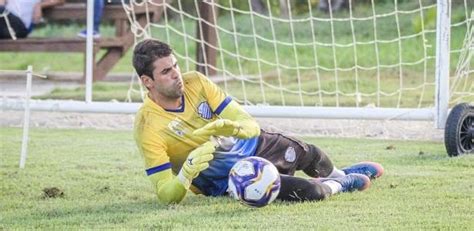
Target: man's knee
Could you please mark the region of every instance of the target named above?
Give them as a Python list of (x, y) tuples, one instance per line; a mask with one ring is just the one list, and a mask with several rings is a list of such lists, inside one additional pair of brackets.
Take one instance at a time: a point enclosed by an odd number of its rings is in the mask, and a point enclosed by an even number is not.
[(308, 176), (315, 177), (325, 177), (329, 175), (333, 170), (334, 167), (332, 162), (329, 158), (326, 153), (317, 147), (311, 144), (308, 144), (308, 151), (307, 155), (311, 158), (310, 159), (307, 163), (309, 164), (302, 169)]

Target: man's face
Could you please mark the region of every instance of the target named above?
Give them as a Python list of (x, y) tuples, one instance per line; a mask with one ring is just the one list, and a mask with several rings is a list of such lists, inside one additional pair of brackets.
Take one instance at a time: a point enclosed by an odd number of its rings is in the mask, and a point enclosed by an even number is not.
[(163, 97), (171, 99), (176, 99), (182, 96), (183, 94), (184, 87), (180, 70), (175, 57), (172, 53), (171, 55), (157, 59), (153, 64), (154, 68), (153, 72), (153, 76), (154, 80), (150, 80), (148, 87), (150, 91), (154, 91), (159, 94)]

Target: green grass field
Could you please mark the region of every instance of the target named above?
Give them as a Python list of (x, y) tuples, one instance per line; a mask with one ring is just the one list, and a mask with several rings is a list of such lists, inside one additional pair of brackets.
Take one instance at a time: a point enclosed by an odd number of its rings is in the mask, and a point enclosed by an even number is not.
[[(328, 152), (336, 164), (341, 167), (363, 160), (371, 160), (383, 163), (386, 175), (374, 182), (368, 191), (337, 195), (325, 201), (306, 203), (287, 203), (277, 202), (260, 209), (248, 208), (226, 197), (212, 198), (190, 195), (180, 205), (166, 206), (157, 204), (150, 184), (144, 173), (143, 162), (134, 145), (131, 131), (109, 131), (86, 129), (31, 129), (28, 158), (25, 170), (18, 169), (22, 130), (18, 128), (4, 128), (0, 129), (1, 144), (0, 167), (0, 229), (48, 229), (65, 230), (90, 228), (99, 229), (146, 229), (161, 230), (166, 229), (207, 230), (238, 229), (253, 230), (257, 229), (274, 230), (380, 230), (384, 229), (395, 230), (474, 230), (474, 222), (472, 215), (474, 208), (474, 154), (455, 158), (448, 158), (442, 143), (434, 142), (397, 141), (360, 139), (304, 138), (309, 142), (317, 145)], [(44, 198), (44, 188), (56, 187), (64, 193), (61, 198)]]
[[(29, 152), (25, 170), (18, 169), (21, 144), (22, 128), (0, 127), (0, 230), (35, 229), (74, 230), (78, 229), (211, 230), (241, 229), (246, 230), (474, 230), (474, 154), (449, 159), (441, 142), (304, 137), (305, 141), (312, 143), (327, 151), (336, 165), (342, 167), (361, 161), (370, 160), (380, 162), (385, 168), (385, 175), (374, 182), (368, 191), (336, 195), (322, 202), (286, 203), (277, 201), (261, 209), (248, 208), (227, 197), (211, 198), (189, 194), (180, 205), (158, 205), (150, 183), (145, 175), (143, 161), (136, 148), (130, 131), (82, 129), (57, 129), (33, 128), (30, 133)], [(263, 81), (240, 81), (227, 76), (228, 81), (218, 83), (229, 94), (246, 103), (263, 103), (271, 105), (339, 106), (355, 106), (355, 89), (362, 93), (360, 106), (374, 104), (381, 107), (407, 107), (414, 108), (433, 105), (435, 54), (436, 50), (433, 15), (433, 8), (423, 9), (425, 19), (421, 18), (419, 12), (410, 12), (419, 1), (402, 1), (399, 5), (398, 19), (390, 13), (394, 11), (394, 4), (377, 4), (377, 33), (373, 33), (373, 20), (354, 20), (352, 25), (347, 21), (334, 21), (335, 39), (331, 34), (331, 23), (324, 21), (329, 15), (314, 10), (313, 15), (319, 19), (312, 26), (308, 21), (294, 22), (295, 43), (306, 44), (293, 47), (289, 24), (274, 22), (274, 32), (270, 29), (268, 20), (255, 16), (255, 30), (259, 36), (272, 41), (274, 33), (278, 44), (249, 36), (241, 36), (236, 39), (230, 33), (219, 33), (219, 40), (223, 49), (231, 53), (240, 53), (240, 66), (237, 58), (224, 52), (218, 52), (217, 66), (238, 75), (261, 76)], [(38, 73), (63, 71), (83, 72), (84, 54), (54, 53), (28, 53), (0, 52), (0, 70), (22, 70), (32, 64)], [(180, 32), (185, 31), (191, 36), (195, 35), (196, 26), (194, 21), (187, 19), (182, 22), (176, 15), (167, 29), (154, 28), (151, 32), (153, 37), (169, 42), (178, 54), (188, 54), (191, 59), (195, 58), (196, 42), (192, 39), (183, 37)], [(95, 82), (93, 86), (93, 101), (126, 101), (130, 83)], [(84, 26), (76, 24), (59, 25), (49, 24), (33, 31), (33, 37), (74, 37)], [(460, 24), (451, 30), (451, 75), (455, 69), (467, 26)], [(73, 89), (58, 88), (35, 99), (67, 99), (84, 100), (84, 86)], [(236, 32), (246, 35), (253, 34), (250, 17), (246, 15), (235, 15)], [(111, 72), (133, 72), (130, 50)], [(464, 21), (467, 13), (458, 3), (453, 5), (451, 22), (455, 24)], [(301, 85), (295, 78), (299, 72), (294, 69), (282, 67), (280, 79), (275, 67), (267, 63), (275, 61), (285, 65), (311, 67), (300, 69)], [(371, 17), (372, 9), (365, 4), (356, 4), (353, 17)], [(232, 17), (224, 13), (217, 21), (221, 28), (233, 31)], [(347, 70), (353, 66), (374, 67), (378, 63), (374, 49), (378, 49), (380, 70), (359, 68), (356, 82), (354, 70)], [(111, 37), (115, 32), (112, 26), (105, 24), (100, 29), (104, 37)], [(184, 59), (179, 59), (182, 71), (194, 70), (194, 64)], [(349, 44), (353, 42), (352, 27), (359, 45), (333, 48), (332, 44)], [(52, 187), (62, 194), (52, 198), (44, 195)], [(412, 65), (395, 65), (400, 62), (413, 63), (423, 58), (424, 52), (430, 58)], [(132, 92), (130, 96), (133, 102), (141, 102), (140, 93)], [(474, 85), (472, 75), (465, 79), (464, 87)], [(427, 29), (423, 35), (411, 36), (420, 32), (422, 21)], [(336, 17), (348, 17), (348, 12), (336, 13)], [(370, 43), (376, 36), (379, 41), (377, 47)], [(254, 60), (258, 51), (261, 67)], [(474, 96), (468, 96), (464, 101), (474, 101)], [(313, 33), (318, 43), (313, 46)], [(314, 50), (319, 59), (316, 66)], [(328, 70), (336, 67), (343, 70), (336, 71)], [(396, 29), (395, 24), (400, 25), (400, 33)], [(421, 0), (425, 5), (432, 0)], [(308, 16), (302, 14), (295, 17), (304, 18)], [(140, 88), (136, 83), (132, 89)], [(423, 88), (413, 88), (424, 84)]]

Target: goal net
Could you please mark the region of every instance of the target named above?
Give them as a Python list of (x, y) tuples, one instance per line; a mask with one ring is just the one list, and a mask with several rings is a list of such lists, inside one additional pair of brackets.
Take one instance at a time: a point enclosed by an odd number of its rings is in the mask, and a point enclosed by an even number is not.
[[(309, 0), (291, 1), (250, 0), (246, 1), (216, 0), (210, 1), (180, 0), (170, 1), (151, 0), (134, 4), (150, 4), (162, 6), (166, 9), (158, 22), (150, 21), (143, 27), (130, 18), (137, 41), (147, 38), (155, 38), (168, 43), (173, 47), (182, 71), (190, 71), (198, 68), (244, 105), (257, 106), (273, 106), (315, 108), (379, 108), (408, 109), (433, 108), (435, 104), (436, 84), (436, 33), (437, 5), (430, 0), (405, 1), (397, 0), (377, 1), (373, 0), (359, 1), (313, 1)], [(450, 58), (449, 70), (451, 86), (451, 104), (461, 101), (474, 101), (474, 81), (471, 56), (473, 47), (472, 28), (472, 2), (465, 0), (451, 2), (450, 49), (449, 54), (440, 54)], [(123, 4), (126, 11), (133, 11), (133, 4)]]
[[(443, 127), (449, 107), (461, 102), (474, 102), (473, 39), (473, 2), (466, 0), (440, 1), (426, 0), (363, 0), (359, 1), (341, 0), (294, 0), (245, 0), (241, 1), (221, 0), (131, 0), (122, 2), (122, 7), (127, 12), (136, 43), (148, 37), (168, 42), (173, 48), (183, 71), (200, 70), (238, 101), (253, 115), (259, 117), (313, 118), (334, 119), (420, 120), (435, 121), (439, 129)], [(31, 110), (124, 113), (135, 113), (141, 102), (129, 100), (125, 103), (66, 101), (39, 101), (31, 102)], [(150, 17), (144, 22), (134, 17), (134, 6), (150, 6), (150, 12), (158, 6), (165, 10), (162, 15)], [(143, 88), (136, 84), (139, 77), (133, 76), (127, 98), (139, 98), (145, 94)], [(1, 108), (22, 109), (23, 103), (4, 99)]]

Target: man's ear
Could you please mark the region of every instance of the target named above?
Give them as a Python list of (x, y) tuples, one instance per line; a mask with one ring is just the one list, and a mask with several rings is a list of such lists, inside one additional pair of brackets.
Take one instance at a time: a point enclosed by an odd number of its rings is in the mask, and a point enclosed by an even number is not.
[(147, 75), (142, 75), (140, 78), (144, 86), (148, 89), (152, 88), (153, 86), (153, 79)]

